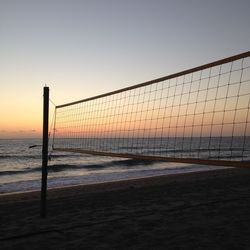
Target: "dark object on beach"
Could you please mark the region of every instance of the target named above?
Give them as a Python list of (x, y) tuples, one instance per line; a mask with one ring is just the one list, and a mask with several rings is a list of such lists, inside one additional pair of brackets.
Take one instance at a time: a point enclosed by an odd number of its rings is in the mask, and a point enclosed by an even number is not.
[(29, 148), (40, 147), (43, 145), (32, 145), (30, 146), (29, 147)]

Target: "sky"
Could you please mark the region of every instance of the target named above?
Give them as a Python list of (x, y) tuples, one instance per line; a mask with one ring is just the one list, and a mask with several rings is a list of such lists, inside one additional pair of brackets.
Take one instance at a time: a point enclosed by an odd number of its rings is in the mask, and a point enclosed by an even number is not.
[(43, 88), (46, 84), (50, 89), (50, 121), (53, 116), (54, 106), (86, 98), (164, 76), (243, 52), (248, 51), (250, 46), (250, 0), (116, 0), (0, 0), (0, 139), (7, 138), (41, 137), (42, 123)]

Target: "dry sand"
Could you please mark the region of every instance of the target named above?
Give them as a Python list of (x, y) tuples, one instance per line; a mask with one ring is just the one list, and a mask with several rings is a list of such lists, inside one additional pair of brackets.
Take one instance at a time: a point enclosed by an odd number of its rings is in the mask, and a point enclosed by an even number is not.
[(134, 249), (250, 249), (250, 169), (225, 169), (214, 171), (156, 177), (134, 180), (57, 189), (48, 191), (48, 213), (46, 219), (39, 218), (39, 192), (0, 196), (0, 218), (1, 222), (0, 241), (0, 249)]

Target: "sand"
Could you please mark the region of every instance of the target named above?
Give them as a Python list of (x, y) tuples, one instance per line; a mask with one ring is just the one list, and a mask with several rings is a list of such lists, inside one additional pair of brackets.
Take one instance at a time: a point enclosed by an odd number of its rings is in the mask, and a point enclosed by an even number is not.
[(0, 196), (0, 220), (1, 224), (0, 239), (0, 249), (134, 249), (250, 249), (250, 169), (225, 169), (213, 171), (164, 176), (84, 186), (79, 186), (48, 190), (48, 211), (46, 219), (40, 219), (39, 214), (39, 192), (34, 192)]

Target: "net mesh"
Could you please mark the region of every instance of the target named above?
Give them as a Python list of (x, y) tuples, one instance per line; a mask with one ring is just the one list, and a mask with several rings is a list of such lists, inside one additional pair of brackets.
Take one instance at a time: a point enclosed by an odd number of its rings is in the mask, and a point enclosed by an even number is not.
[(53, 148), (59, 150), (127, 157), (131, 156), (139, 158), (145, 156), (155, 158), (178, 161), (188, 159), (202, 159), (210, 161), (214, 160), (236, 162), (248, 162), (250, 158), (250, 116), (249, 112), (250, 102), (250, 61), (249, 52), (241, 56), (199, 67), (145, 83), (137, 85), (121, 90), (69, 104), (62, 105), (56, 107), (56, 119), (54, 133)]

